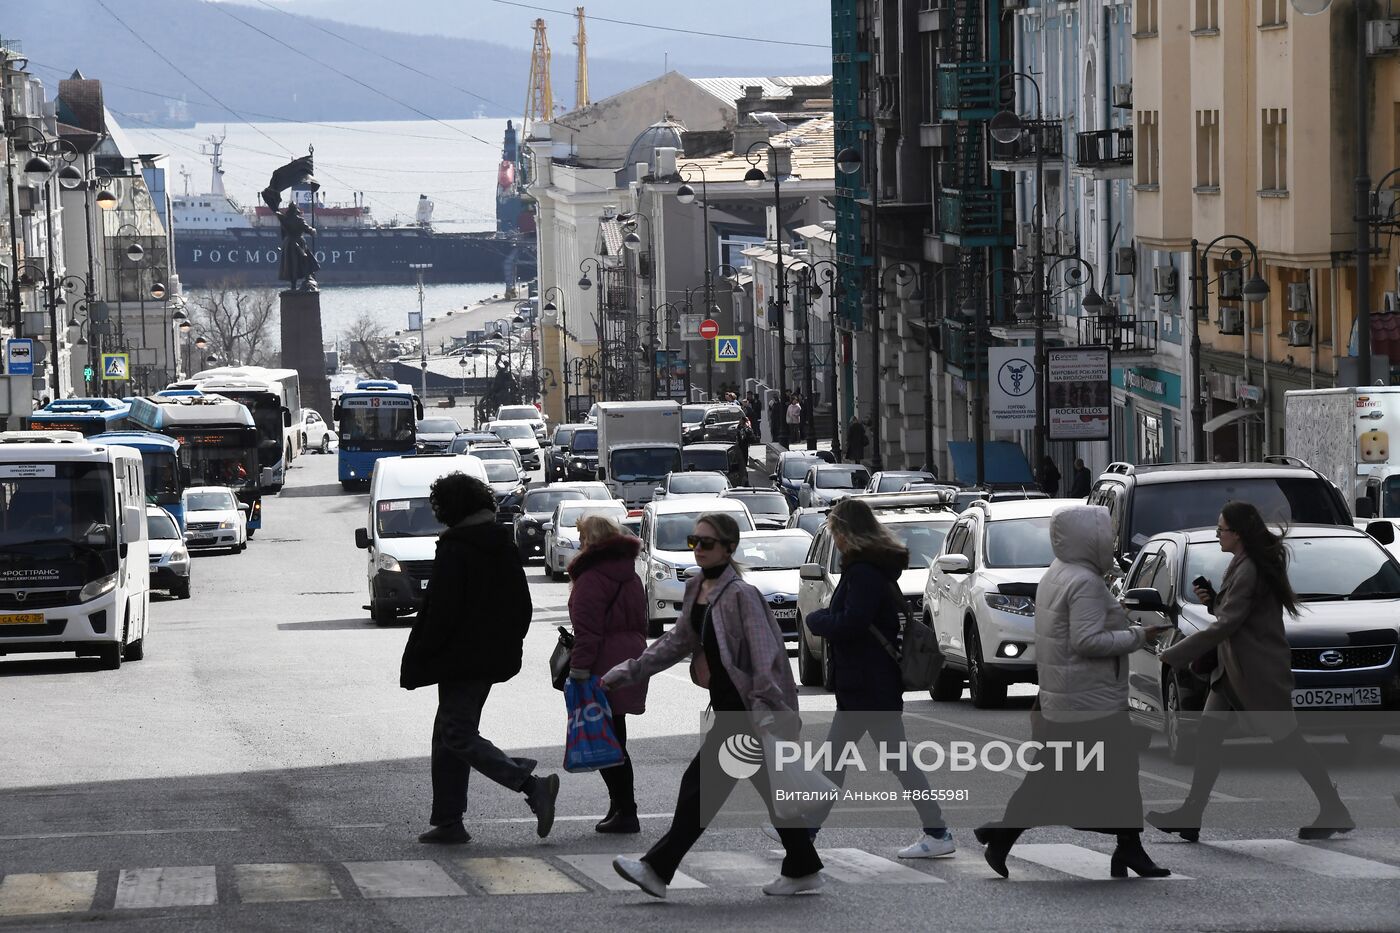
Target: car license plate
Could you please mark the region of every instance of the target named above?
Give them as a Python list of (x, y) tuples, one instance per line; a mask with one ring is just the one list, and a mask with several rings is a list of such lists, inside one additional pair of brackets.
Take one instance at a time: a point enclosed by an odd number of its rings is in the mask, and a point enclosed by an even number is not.
[(0, 614), (0, 625), (40, 625), (44, 624), (44, 613), (12, 613), (10, 614)]
[(794, 608), (776, 609), (773, 612), (775, 619), (780, 621), (791, 620), (797, 620), (798, 610)]
[(1292, 694), (1294, 708), (1346, 707), (1357, 706), (1376, 706), (1381, 704), (1381, 688), (1377, 686), (1360, 687), (1295, 689)]
[(192, 537), (187, 540), (187, 543), (191, 545), (204, 545), (213, 543), (214, 539), (210, 537)]

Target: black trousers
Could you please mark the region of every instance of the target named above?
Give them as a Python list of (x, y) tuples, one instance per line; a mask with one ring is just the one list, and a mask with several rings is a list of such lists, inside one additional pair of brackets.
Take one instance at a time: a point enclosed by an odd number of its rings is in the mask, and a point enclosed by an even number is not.
[[(667, 832), (642, 858), (669, 884), (684, 857), (703, 833), (709, 822), (727, 799), (737, 781), (719, 768), (719, 753), (724, 741), (735, 733), (717, 726), (708, 733), (702, 746), (682, 777), (673, 821)], [(823, 866), (808, 829), (802, 828), (778, 829), (785, 851), (780, 874), (789, 877), (802, 877), (820, 871)], [(751, 780), (766, 802), (772, 815), (771, 793), (766, 770), (760, 767)], [(702, 780), (704, 784), (704, 798), (702, 807)]]
[(509, 757), (479, 732), (480, 717), (491, 688), (491, 683), (468, 681), (438, 684), (439, 703), (433, 731), (431, 761), (433, 801), (430, 823), (435, 826), (451, 824), (461, 820), (466, 810), (469, 776), (473, 769), (501, 785), (522, 792), (527, 788), (537, 762), (533, 759)]
[(624, 756), (622, 764), (611, 768), (602, 769), (600, 773), (609, 793), (610, 804), (609, 813), (635, 809), (634, 769), (627, 749), (626, 714), (616, 713), (613, 717), (613, 727)]
[[(882, 744), (888, 749), (906, 745), (907, 739), (901, 712), (881, 713), (844, 711), (839, 709), (833, 717), (827, 740), (834, 756), (838, 756), (847, 744), (856, 745), (867, 733), (877, 745)], [(915, 766), (896, 771), (896, 777), (903, 788), (914, 793), (913, 807), (917, 812), (926, 833), (938, 836), (947, 826), (937, 802), (928, 797), (929, 786), (925, 773)], [(827, 777), (840, 788), (844, 783), (845, 773), (843, 769), (827, 773)]]

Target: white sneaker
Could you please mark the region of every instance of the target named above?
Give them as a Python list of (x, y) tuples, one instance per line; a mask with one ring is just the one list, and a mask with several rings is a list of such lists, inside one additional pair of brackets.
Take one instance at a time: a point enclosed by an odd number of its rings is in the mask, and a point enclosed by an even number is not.
[(780, 875), (779, 877), (762, 888), (763, 894), (773, 896), (791, 896), (807, 892), (816, 892), (824, 886), (825, 882), (824, 875), (819, 871), (808, 875), (794, 878)]
[(640, 860), (618, 856), (613, 859), (613, 866), (618, 875), (634, 884), (653, 897), (664, 899), (667, 895), (668, 884), (663, 881), (652, 867)]
[(943, 857), (954, 854), (956, 849), (951, 832), (945, 829), (940, 837), (925, 833), (914, 843), (898, 851), (898, 857), (904, 859), (930, 858)]

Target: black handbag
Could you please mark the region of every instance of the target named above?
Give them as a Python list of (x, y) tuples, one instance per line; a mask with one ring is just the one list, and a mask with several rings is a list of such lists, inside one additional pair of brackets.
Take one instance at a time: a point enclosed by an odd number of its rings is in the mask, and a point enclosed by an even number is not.
[(567, 628), (558, 627), (559, 636), (558, 641), (550, 656), (549, 663), (552, 683), (555, 689), (563, 691), (570, 672), (572, 651), (574, 643), (574, 636)]

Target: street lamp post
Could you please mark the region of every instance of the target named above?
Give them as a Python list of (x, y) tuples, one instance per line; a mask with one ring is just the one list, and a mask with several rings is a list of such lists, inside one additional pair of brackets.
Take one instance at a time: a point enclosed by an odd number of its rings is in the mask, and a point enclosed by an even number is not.
[[(745, 156), (750, 165), (743, 179), (746, 186), (756, 188), (767, 180), (767, 175), (758, 165), (761, 150), (768, 153), (774, 192), (775, 228), (775, 251), (777, 294), (777, 332), (779, 399), (786, 400), (786, 358), (784, 334), (787, 299), (786, 281), (783, 266), (783, 242), (784, 236), (781, 205), (781, 173), (776, 150), (767, 140), (759, 140), (747, 148)], [(786, 447), (790, 441), (785, 417), (779, 417), (777, 421), (779, 444)]]
[(582, 275), (578, 283), (579, 288), (585, 292), (594, 286), (587, 273), (589, 263), (593, 265), (594, 273), (598, 279), (597, 308), (597, 328), (599, 339), (600, 366), (602, 370), (601, 400), (606, 401), (609, 393), (607, 376), (608, 372), (607, 333), (604, 298), (607, 289), (601, 260), (596, 257), (587, 257), (581, 261), (579, 265)]
[(569, 408), (570, 400), (568, 386), (569, 361), (568, 356), (568, 342), (570, 335), (568, 330), (565, 297), (563, 290), (556, 286), (550, 286), (543, 291), (545, 302), (542, 309), (545, 313), (552, 315), (557, 312), (560, 316), (562, 337), (561, 346), (561, 370), (564, 374), (565, 388), (562, 411), (564, 421), (568, 423), (571, 419)]
[(835, 376), (838, 353), (837, 346), (837, 300), (846, 294), (845, 285), (840, 280), (840, 267), (832, 260), (816, 260), (808, 263), (809, 272), (814, 276), (819, 268), (826, 283), (825, 289), (820, 285), (813, 283), (808, 286), (811, 296), (818, 301), (825, 293), (831, 300), (830, 321), (830, 347), (829, 364), (832, 374), (831, 422), (830, 426), (833, 456), (840, 462), (842, 453), (837, 380)]
[[(708, 211), (709, 204), (707, 178), (703, 167), (693, 162), (688, 162), (678, 168), (681, 173), (691, 168), (700, 175), (703, 237), (705, 304), (704, 312), (707, 318), (712, 317), (716, 309), (713, 286), (713, 269), (711, 259), (711, 230)], [(687, 205), (695, 202), (695, 192), (688, 177), (682, 174), (683, 184), (677, 188), (676, 197), (679, 202)], [(710, 352), (706, 354), (706, 393), (712, 400), (714, 396), (713, 375), (714, 353)], [(759, 144), (750, 147), (750, 153)], [(775, 188), (778, 184), (775, 171)], [(745, 180), (748, 184), (748, 175)]]
[(417, 293), (419, 308), (419, 323), (421, 378), (420, 398), (426, 399), (428, 387), (427, 381), (428, 367), (426, 336), (424, 309), (424, 273), (433, 268), (433, 263), (410, 263), (409, 267), (415, 271), (417, 282)]
[[(647, 241), (651, 267), (648, 270), (648, 318), (653, 341), (656, 340), (657, 329), (656, 324), (657, 306), (655, 292), (656, 277), (654, 239), (651, 219), (639, 210), (618, 215), (618, 219), (625, 225), (634, 227), (637, 221), (645, 221), (647, 226)], [(642, 240), (635, 230), (629, 230), (623, 240), (624, 248), (636, 254), (641, 246)], [(653, 358), (651, 365), (651, 395), (653, 399), (658, 397), (658, 376)], [(638, 271), (640, 272), (640, 256), (637, 256)]]

